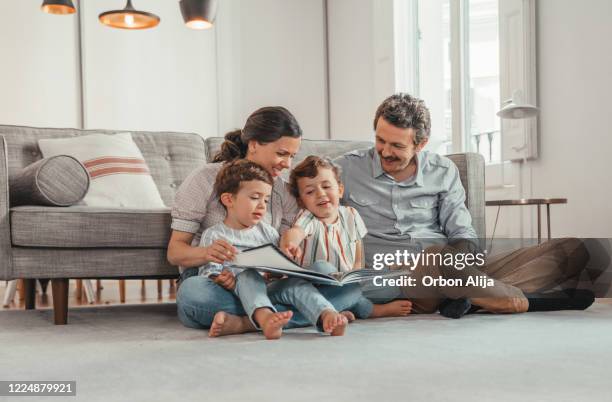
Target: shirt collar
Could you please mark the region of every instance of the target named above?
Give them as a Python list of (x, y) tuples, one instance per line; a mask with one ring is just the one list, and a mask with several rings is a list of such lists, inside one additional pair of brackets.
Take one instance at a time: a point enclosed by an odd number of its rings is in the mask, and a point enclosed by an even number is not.
[[(416, 161), (417, 165), (416, 175), (404, 181), (399, 183), (403, 185), (410, 185), (414, 184), (418, 186), (423, 186), (423, 168), (426, 160), (425, 157), (425, 152), (422, 151), (417, 153), (416, 157)], [(373, 178), (378, 178), (383, 175), (384, 175), (394, 180), (391, 176), (387, 175), (382, 168), (380, 157), (378, 153), (375, 149), (373, 149), (372, 168), (372, 172)]]
[(374, 150), (373, 148), (372, 168), (372, 172), (373, 178), (377, 178), (386, 173), (383, 171), (381, 161), (378, 153), (375, 148)]

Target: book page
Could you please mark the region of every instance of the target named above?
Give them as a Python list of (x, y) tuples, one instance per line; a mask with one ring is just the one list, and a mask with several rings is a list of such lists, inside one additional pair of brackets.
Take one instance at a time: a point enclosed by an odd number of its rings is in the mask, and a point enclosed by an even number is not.
[(260, 247), (243, 251), (237, 254), (231, 265), (249, 266), (252, 267), (262, 266), (271, 267), (288, 271), (304, 272), (308, 273), (313, 272), (304, 269), (293, 262), (287, 257), (277, 248), (272, 245), (267, 245)]

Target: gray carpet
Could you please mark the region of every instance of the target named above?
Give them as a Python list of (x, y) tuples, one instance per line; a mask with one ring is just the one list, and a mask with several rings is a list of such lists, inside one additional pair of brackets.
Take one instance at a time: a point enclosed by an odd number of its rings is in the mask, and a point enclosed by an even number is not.
[(258, 333), (208, 340), (205, 332), (182, 327), (176, 318), (174, 304), (80, 308), (70, 310), (69, 326), (53, 326), (51, 311), (0, 311), (0, 380), (77, 380), (77, 396), (65, 400), (102, 401), (205, 401), (394, 401), (591, 401), (611, 401), (610, 368), (612, 361), (612, 304), (596, 304), (584, 312), (556, 312), (501, 316), (478, 314), (458, 320), (445, 319), (436, 315), (362, 321), (351, 325), (345, 337), (333, 338), (319, 335), (309, 329), (291, 330), (279, 341), (265, 341)]

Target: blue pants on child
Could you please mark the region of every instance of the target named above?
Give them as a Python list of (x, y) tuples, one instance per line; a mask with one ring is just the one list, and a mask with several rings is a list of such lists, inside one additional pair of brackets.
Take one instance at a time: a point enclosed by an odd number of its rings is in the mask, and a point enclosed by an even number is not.
[[(359, 296), (354, 306), (348, 310), (354, 313), (357, 318), (362, 319), (368, 318), (371, 314), (373, 309), (373, 303), (363, 295), (363, 284), (349, 284), (342, 287), (355, 287), (359, 289)], [(318, 260), (307, 269), (326, 274), (331, 274), (337, 272), (337, 268), (326, 261)], [(331, 285), (317, 285), (319, 289)]]
[[(316, 288), (306, 280), (306, 285), (301, 284), (295, 289), (283, 280), (274, 282), (267, 287), (267, 297), (262, 289), (263, 278), (253, 270), (248, 270), (239, 274), (236, 279), (237, 292), (243, 296), (245, 303), (234, 293), (225, 289), (206, 277), (197, 275), (195, 270), (184, 272), (177, 296), (177, 307), (179, 319), (186, 326), (194, 328), (209, 328), (216, 313), (222, 311), (235, 315), (247, 315), (251, 317), (255, 309), (261, 307), (268, 307), (275, 311), (294, 311), (294, 315), (285, 328), (303, 327), (316, 324), (321, 313), (325, 308), (330, 308), (336, 311), (352, 310), (360, 298), (361, 293), (358, 286), (321, 286)], [(247, 271), (252, 273), (243, 276)]]

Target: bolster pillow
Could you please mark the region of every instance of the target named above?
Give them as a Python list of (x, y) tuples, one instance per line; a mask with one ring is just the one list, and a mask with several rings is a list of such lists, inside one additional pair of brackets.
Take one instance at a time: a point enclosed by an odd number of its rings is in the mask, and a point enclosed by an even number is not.
[(86, 169), (77, 159), (66, 155), (59, 155), (42, 159), (26, 167), (9, 179), (10, 199), (11, 206), (28, 205), (67, 206), (76, 204), (84, 198), (89, 188), (90, 179)]

